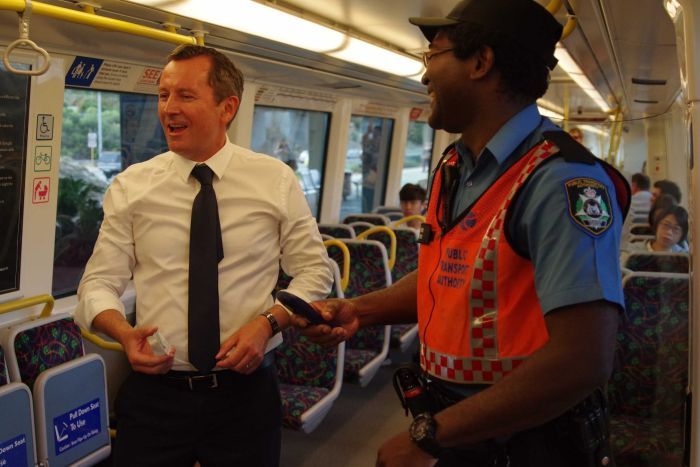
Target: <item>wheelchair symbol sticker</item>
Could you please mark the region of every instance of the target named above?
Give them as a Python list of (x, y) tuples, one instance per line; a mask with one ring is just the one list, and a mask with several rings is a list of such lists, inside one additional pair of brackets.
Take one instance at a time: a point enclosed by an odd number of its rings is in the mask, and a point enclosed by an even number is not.
[(53, 140), (53, 128), (54, 116), (50, 114), (37, 114), (36, 140)]
[(52, 156), (52, 146), (38, 146), (35, 148), (34, 167), (34, 172), (47, 172), (51, 170)]

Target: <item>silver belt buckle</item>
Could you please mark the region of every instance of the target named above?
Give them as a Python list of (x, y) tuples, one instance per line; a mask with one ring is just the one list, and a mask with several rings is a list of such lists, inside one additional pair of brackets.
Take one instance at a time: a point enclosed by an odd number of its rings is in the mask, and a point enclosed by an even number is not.
[(188, 377), (188, 386), (191, 391), (195, 390), (193, 384), (193, 380), (210, 380), (211, 384), (208, 387), (208, 389), (218, 388), (218, 378), (216, 372), (209, 375), (197, 376)]

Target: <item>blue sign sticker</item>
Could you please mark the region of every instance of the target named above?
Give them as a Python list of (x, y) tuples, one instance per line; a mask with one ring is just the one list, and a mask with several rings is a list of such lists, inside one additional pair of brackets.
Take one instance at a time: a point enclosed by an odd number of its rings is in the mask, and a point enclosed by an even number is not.
[(95, 58), (88, 57), (76, 56), (65, 77), (65, 84), (75, 86), (90, 87), (104, 60)]
[(24, 466), (28, 465), (27, 448), (27, 439), (25, 434), (22, 434), (14, 438), (6, 441), (0, 441), (0, 467), (7, 467)]
[(100, 403), (99, 399), (95, 399), (70, 411), (58, 416), (53, 419), (55, 453), (57, 456), (76, 446), (100, 433), (101, 429), (100, 418)]

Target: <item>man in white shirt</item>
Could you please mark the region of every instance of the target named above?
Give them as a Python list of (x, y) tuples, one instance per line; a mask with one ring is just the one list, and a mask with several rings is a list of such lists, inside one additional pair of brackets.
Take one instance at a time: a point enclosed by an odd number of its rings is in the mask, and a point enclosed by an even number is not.
[(650, 181), (649, 177), (641, 173), (635, 173), (631, 179), (631, 188), (632, 192), (631, 205), (632, 212), (648, 213), (651, 207), (652, 198), (652, 194), (650, 191)]
[[(212, 48), (188, 45), (176, 48), (168, 58), (159, 86), (159, 115), (170, 151), (130, 167), (116, 177), (104, 198), (104, 219), (97, 243), (79, 287), (76, 318), (81, 325), (104, 332), (122, 344), (133, 370), (120, 390), (115, 406), (118, 419), (118, 434), (114, 457), (115, 465), (217, 465), (275, 466), (280, 463), (281, 409), (275, 369), (265, 351), (281, 341), (279, 331), (290, 325), (288, 313), (270, 297), (281, 266), (294, 279), (287, 290), (309, 301), (327, 296), (332, 280), (325, 248), (295, 175), (283, 162), (231, 144), (225, 133), (237, 111), (243, 88), (243, 76), (228, 58)], [(201, 242), (190, 242), (193, 201), (208, 183), (194, 177), (194, 166), (206, 164), (218, 206), (220, 233), (216, 243), (219, 264), (212, 264), (214, 277), (218, 274), (218, 299), (202, 299), (218, 304), (219, 338), (208, 357), (210, 364), (194, 364), (191, 354), (211, 345), (211, 339), (202, 341), (207, 345), (189, 346), (194, 339), (193, 330), (205, 319), (193, 314), (193, 297), (202, 290), (192, 290), (191, 261), (198, 259), (189, 249), (201, 247)], [(124, 308), (119, 298), (132, 277), (136, 291), (136, 328), (126, 322)], [(171, 346), (160, 352), (147, 339), (157, 332)]]

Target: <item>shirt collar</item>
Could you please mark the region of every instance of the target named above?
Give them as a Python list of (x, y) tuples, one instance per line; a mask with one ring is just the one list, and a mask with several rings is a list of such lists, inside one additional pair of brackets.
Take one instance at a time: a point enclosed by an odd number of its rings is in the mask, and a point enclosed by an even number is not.
[[(226, 169), (233, 155), (233, 145), (227, 137), (224, 146), (212, 156), (204, 162), (214, 173), (220, 181), (223, 177)], [(178, 175), (183, 181), (187, 182), (192, 170), (197, 163), (172, 151), (172, 164), (174, 169)]]
[[(529, 105), (508, 120), (487, 143), (480, 156), (490, 154), (494, 157), (499, 165), (503, 163), (513, 152), (523, 140), (539, 126), (542, 119), (535, 103)], [(470, 155), (470, 151), (466, 148), (461, 139), (457, 141), (456, 147), (461, 158)]]

